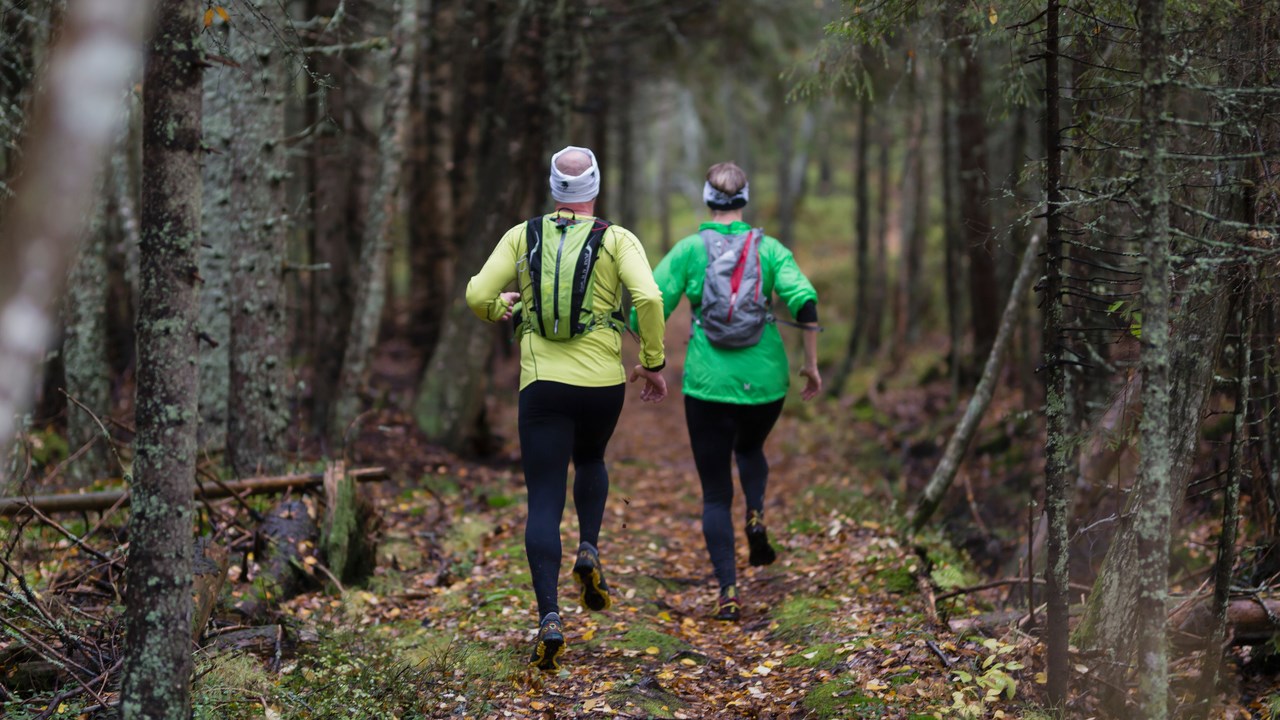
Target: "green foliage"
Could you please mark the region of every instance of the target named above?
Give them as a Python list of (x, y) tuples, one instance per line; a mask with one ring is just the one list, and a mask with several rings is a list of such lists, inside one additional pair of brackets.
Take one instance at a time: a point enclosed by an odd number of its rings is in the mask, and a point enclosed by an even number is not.
[(986, 718), (988, 706), (1003, 698), (1010, 700), (1014, 698), (1018, 683), (1008, 672), (1024, 669), (1021, 663), (1007, 656), (1014, 651), (1015, 647), (995, 639), (987, 639), (981, 645), (989, 652), (976, 672), (955, 671), (952, 677), (958, 688), (952, 692), (952, 704), (943, 710), (945, 714), (952, 714), (960, 718)]

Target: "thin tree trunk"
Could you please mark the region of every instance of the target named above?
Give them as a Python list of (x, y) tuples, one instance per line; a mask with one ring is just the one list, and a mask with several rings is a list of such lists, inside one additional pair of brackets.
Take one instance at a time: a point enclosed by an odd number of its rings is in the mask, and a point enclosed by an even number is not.
[(908, 77), (907, 86), (911, 118), (909, 124), (903, 168), (901, 199), (901, 235), (899, 249), (898, 267), (893, 304), (893, 327), (891, 335), (890, 356), (895, 366), (906, 351), (906, 346), (913, 326), (916, 309), (915, 286), (923, 251), (923, 209), (927, 201), (923, 194), (923, 136), (926, 125), (924, 107), (919, 91), (919, 66), (918, 61)]
[(892, 224), (889, 210), (891, 189), (889, 157), (894, 137), (886, 124), (882, 129), (877, 163), (878, 175), (878, 187), (877, 208), (878, 226), (872, 262), (872, 272), (868, 279), (870, 286), (870, 298), (865, 310), (858, 311), (867, 315), (867, 326), (865, 336), (866, 354), (875, 355), (881, 348), (884, 313), (888, 292), (888, 238)]
[(198, 414), (196, 251), (200, 237), (201, 194), (200, 153), (203, 52), (199, 37), (202, 4), (194, 0), (161, 0), (158, 28), (144, 79), (144, 184), (142, 204), (141, 295), (137, 326), (139, 352), (134, 470), (131, 486), (128, 569), (129, 577), (125, 592), (126, 651), (121, 688), (121, 717), (173, 720), (190, 714), (193, 500)]
[[(53, 50), (45, 91), (35, 102), (28, 140), (23, 144), (24, 172), (15, 183), (15, 198), (5, 204), (0, 232), (0, 288), (0, 366), (6, 369), (0, 376), (0, 486), (8, 479), (10, 448), (18, 425), (16, 420), (29, 406), (35, 375), (53, 327), (50, 311), (84, 231), (85, 219), (92, 205), (102, 167), (124, 119), (124, 98), (140, 64), (139, 48), (152, 8), (151, 4), (126, 0), (74, 6), (68, 17), (67, 42)], [(112, 62), (97, 62), (103, 52)], [(74, 115), (76, 122), (56, 121)]]
[(870, 133), (869, 123), (871, 99), (868, 91), (859, 98), (857, 136), (854, 163), (854, 198), (855, 248), (854, 281), (855, 295), (850, 334), (843, 361), (828, 390), (831, 397), (838, 397), (844, 387), (856, 361), (862, 336), (869, 321), (867, 301), (870, 284), (870, 269), (868, 265), (870, 238), (870, 210), (868, 161), (869, 157)]
[(391, 231), (399, 206), (399, 187), (407, 133), (408, 108), (407, 99), (410, 90), (415, 51), (417, 0), (398, 0), (390, 63), (390, 74), (383, 114), (383, 125), (379, 140), (379, 170), (370, 203), (370, 215), (360, 257), (360, 281), (349, 335), (345, 350), (334, 413), (329, 424), (331, 440), (340, 440), (344, 428), (359, 414), (370, 356), (376, 342), (385, 294)]
[(981, 378), (964, 415), (949, 441), (942, 458), (923, 491), (912, 513), (911, 522), (913, 530), (918, 532), (935, 512), (956, 474), (980, 421), (994, 394), (1004, 352), (1007, 348), (1023, 306), (1026, 293), (1030, 286), (1039, 252), (1040, 238), (1036, 234), (1029, 243), (1001, 318), (995, 342), (989, 352)]
[(967, 28), (961, 28), (957, 38), (958, 55), (961, 61), (958, 92), (960, 104), (957, 122), (958, 138), (958, 169), (961, 192), (960, 203), (963, 237), (969, 259), (969, 288), (971, 320), (974, 341), (972, 358), (974, 362), (988, 354), (997, 330), (997, 312), (1000, 296), (991, 241), (990, 200), (987, 165), (987, 131), (984, 115), (987, 107), (983, 97), (981, 51)]
[(940, 116), (942, 155), (943, 226), (945, 253), (945, 290), (947, 303), (947, 318), (950, 342), (949, 355), (949, 368), (952, 401), (959, 398), (963, 354), (961, 350), (964, 333), (962, 317), (962, 256), (959, 245), (961, 234), (958, 225), (958, 212), (955, 189), (957, 183), (954, 120), (951, 80), (953, 53), (946, 51), (939, 71), (941, 86)]
[[(62, 349), (67, 393), (100, 417), (110, 412), (110, 369), (107, 361), (106, 304), (108, 287), (106, 248), (109, 238), (107, 192), (102, 192), (89, 227), (87, 239), (74, 263), (68, 280), (64, 308), (64, 326)], [(67, 408), (67, 439), (73, 452), (88, 443), (101, 443), (102, 432), (94, 418), (78, 407)], [(87, 484), (107, 473), (109, 453), (104, 444), (98, 444), (70, 466), (71, 477), (80, 485)]]
[(238, 227), (231, 239), (230, 355), (227, 433), (228, 454), (233, 471), (238, 477), (281, 472), (284, 466), (285, 434), (289, 419), (286, 397), (288, 348), (283, 272), (288, 227), (285, 193), (287, 173), (284, 116), (287, 87), (286, 49), (281, 47), (276, 33), (288, 20), (280, 0), (256, 0), (251, 16), (241, 19), (231, 37), (232, 57), (241, 65), (233, 75), (231, 115), (235, 132), (231, 145), (233, 169), (231, 208)]
[(1064, 321), (1062, 290), (1064, 251), (1061, 216), (1062, 209), (1059, 62), (1059, 0), (1048, 0), (1045, 57), (1045, 103), (1044, 130), (1047, 155), (1045, 179), (1047, 252), (1045, 261), (1044, 298), (1044, 327), (1041, 339), (1045, 390), (1045, 509), (1048, 527), (1046, 575), (1047, 591), (1047, 622), (1045, 637), (1048, 682), (1046, 692), (1050, 706), (1061, 708), (1066, 699), (1069, 682), (1068, 651), (1069, 524), (1070, 486), (1069, 469), (1075, 465), (1066, 400), (1065, 368), (1061, 346)]
[[(1143, 67), (1140, 132), (1144, 163), (1140, 173), (1140, 225), (1143, 229), (1144, 274), (1141, 366), (1144, 379), (1142, 397), (1144, 409), (1139, 428), (1141, 447), (1140, 479), (1159, 499), (1173, 494), (1174, 445), (1170, 442), (1171, 376), (1170, 312), (1171, 298), (1169, 191), (1162, 118), (1166, 102), (1165, 75), (1164, 0), (1139, 0), (1137, 9), (1141, 63)], [(1133, 522), (1136, 544), (1137, 605), (1144, 610), (1139, 614), (1137, 628), (1138, 643), (1139, 705), (1150, 720), (1162, 720), (1168, 716), (1167, 601), (1172, 503), (1156, 502), (1137, 507)]]
[(1242, 277), (1244, 287), (1237, 300), (1236, 324), (1240, 334), (1237, 350), (1236, 392), (1233, 428), (1222, 509), (1222, 524), (1214, 575), (1213, 622), (1203, 657), (1198, 713), (1201, 718), (1209, 718), (1216, 693), (1228, 628), (1228, 610), (1236, 556), (1236, 546), (1240, 516), (1239, 507), (1241, 486), (1249, 479), (1250, 469), (1244, 459), (1244, 449), (1248, 444), (1248, 409), (1250, 402), (1253, 330), (1255, 313), (1253, 302), (1253, 269), (1251, 265)]

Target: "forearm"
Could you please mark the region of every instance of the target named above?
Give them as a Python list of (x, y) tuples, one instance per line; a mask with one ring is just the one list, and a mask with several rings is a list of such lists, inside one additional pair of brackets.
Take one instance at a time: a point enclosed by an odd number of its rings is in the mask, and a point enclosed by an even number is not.
[(819, 326), (817, 322), (811, 322), (809, 323), (800, 323), (804, 327), (803, 338), (804, 368), (817, 368), (817, 350)]

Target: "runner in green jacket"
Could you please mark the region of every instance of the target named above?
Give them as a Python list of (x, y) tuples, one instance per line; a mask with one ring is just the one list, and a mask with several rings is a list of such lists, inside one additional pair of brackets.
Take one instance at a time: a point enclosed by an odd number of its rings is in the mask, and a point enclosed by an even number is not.
[[(741, 603), (736, 586), (733, 525), (730, 512), (733, 496), (731, 464), (736, 457), (747, 508), (746, 532), (752, 565), (768, 565), (776, 559), (762, 518), (769, 466), (763, 452), (764, 442), (780, 414), (791, 379), (786, 350), (775, 322), (768, 321), (756, 345), (728, 349), (710, 343), (699, 319), (709, 258), (704, 230), (737, 237), (752, 229), (741, 217), (749, 195), (746, 174), (734, 163), (719, 163), (709, 170), (703, 196), (712, 213), (711, 221), (701, 224), (698, 233), (680, 240), (653, 273), (663, 296), (664, 312), (668, 318), (685, 295), (693, 308), (694, 320), (685, 363), (683, 386), (688, 432), (703, 491), (703, 532), (720, 588), (716, 617), (726, 620), (740, 619)], [(776, 293), (789, 312), (804, 329), (804, 361), (798, 373), (807, 379), (802, 395), (806, 401), (820, 393), (822, 382), (817, 366), (817, 292), (798, 267), (791, 252), (776, 239), (765, 235), (758, 245), (761, 289), (766, 299)]]

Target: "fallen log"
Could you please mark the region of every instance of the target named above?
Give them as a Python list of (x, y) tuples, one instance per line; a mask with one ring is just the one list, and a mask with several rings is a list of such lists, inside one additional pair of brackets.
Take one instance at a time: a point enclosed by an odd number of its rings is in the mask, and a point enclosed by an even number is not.
[[(1274, 640), (1280, 633), (1280, 599), (1253, 597), (1235, 597), (1230, 600), (1227, 609), (1227, 631), (1230, 643), (1237, 646), (1248, 645), (1264, 645)], [(1207, 639), (1213, 624), (1213, 614), (1211, 600), (1207, 598), (1171, 618), (1171, 625), (1176, 631), (1171, 638), (1175, 646), (1181, 649), (1202, 645)]]
[[(109, 509), (118, 503), (129, 504), (129, 490), (115, 490), (76, 494), (0, 497), (0, 517), (19, 515), (36, 509), (44, 513), (99, 511)], [(261, 477), (216, 483), (212, 482), (199, 483), (196, 487), (197, 498), (216, 499), (237, 495), (267, 494), (279, 492), (291, 488), (302, 488), (320, 485), (324, 477), (324, 473), (307, 473), (272, 477)], [(350, 470), (347, 475), (360, 482), (386, 480), (389, 475), (384, 467), (373, 467)]]
[(257, 532), (255, 554), (259, 568), (245, 597), (237, 604), (236, 609), (250, 624), (265, 617), (271, 609), (303, 592), (319, 586), (319, 582), (308, 569), (308, 557), (313, 559), (320, 531), (308, 503), (300, 499), (289, 499), (280, 502), (268, 512)]

